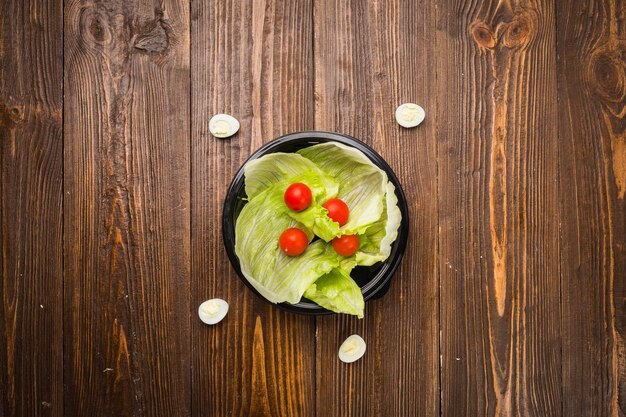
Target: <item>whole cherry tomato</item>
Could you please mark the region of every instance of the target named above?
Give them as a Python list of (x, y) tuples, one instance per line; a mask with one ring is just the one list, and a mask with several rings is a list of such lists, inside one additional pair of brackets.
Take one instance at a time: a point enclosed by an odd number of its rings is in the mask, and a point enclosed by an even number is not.
[(306, 249), (308, 245), (308, 239), (305, 233), (301, 229), (297, 228), (288, 228), (283, 232), (279, 238), (279, 245), (281, 249), (286, 255), (291, 256), (297, 256), (303, 253)]
[(337, 222), (341, 226), (347, 223), (349, 215), (349, 208), (343, 200), (336, 198), (331, 198), (322, 206), (328, 210), (328, 215), (333, 221)]
[(332, 240), (332, 245), (336, 253), (342, 256), (347, 257), (353, 255), (358, 249), (359, 245), (359, 241), (357, 235), (343, 235)]
[(286, 190), (284, 194), (284, 199), (285, 203), (290, 209), (298, 212), (304, 210), (310, 206), (312, 199), (312, 194), (310, 188), (306, 184), (300, 183), (294, 183), (289, 186)]

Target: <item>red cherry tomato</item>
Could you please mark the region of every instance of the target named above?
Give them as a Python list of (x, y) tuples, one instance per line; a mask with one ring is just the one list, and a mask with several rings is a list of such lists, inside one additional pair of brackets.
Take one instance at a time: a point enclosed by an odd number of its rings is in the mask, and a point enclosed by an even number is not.
[(288, 228), (283, 232), (279, 238), (279, 245), (281, 249), (286, 255), (291, 256), (297, 256), (303, 253), (306, 249), (308, 245), (308, 239), (305, 233), (301, 229), (295, 228)]
[(340, 199), (336, 198), (331, 198), (322, 206), (328, 210), (328, 215), (333, 221), (337, 222), (341, 226), (347, 223), (349, 215), (349, 209), (345, 202)]
[(357, 235), (343, 235), (333, 239), (332, 244), (335, 251), (340, 255), (346, 257), (353, 255), (358, 249), (359, 245), (359, 241)]
[(301, 211), (309, 207), (311, 203), (312, 199), (312, 194), (310, 188), (306, 184), (300, 183), (294, 183), (289, 186), (285, 192), (284, 197), (285, 204), (292, 210), (297, 211)]

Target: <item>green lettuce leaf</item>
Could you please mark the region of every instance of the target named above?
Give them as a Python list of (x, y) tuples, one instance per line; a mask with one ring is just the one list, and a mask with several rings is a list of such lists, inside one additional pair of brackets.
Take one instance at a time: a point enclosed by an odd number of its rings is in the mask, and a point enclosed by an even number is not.
[(350, 215), (347, 223), (340, 229), (342, 234), (352, 234), (363, 233), (368, 226), (380, 219), (383, 209), (383, 197), (386, 191), (387, 177), (384, 171), (376, 166), (361, 152), (351, 147), (333, 142), (328, 142), (301, 149), (298, 153), (318, 166), (329, 176), (335, 179), (339, 186), (337, 197), (343, 200), (348, 206), (350, 210)]
[(363, 319), (364, 307), (364, 300), (361, 290), (354, 280), (350, 276), (350, 271), (339, 268), (335, 268), (315, 281), (305, 292), (304, 296), (310, 300), (329, 310), (339, 313), (351, 314)]
[(336, 196), (339, 187), (335, 179), (323, 172), (316, 164), (296, 153), (272, 153), (248, 162), (244, 167), (245, 181), (245, 189), (248, 199), (252, 199), (258, 194), (279, 183), (284, 183), (283, 193), (291, 183), (304, 182), (311, 190), (315, 201), (322, 203), (328, 199)]
[(356, 254), (356, 262), (358, 265), (371, 266), (377, 262), (386, 260), (390, 255), (392, 243), (396, 240), (402, 219), (400, 211), (397, 204), (398, 202), (394, 185), (389, 181), (386, 186), (386, 191), (384, 201), (384, 208), (380, 219), (368, 227), (363, 235), (359, 236), (360, 243), (359, 248)]
[(324, 208), (316, 203), (311, 205), (310, 207), (300, 212), (289, 211), (289, 216), (313, 230), (314, 234), (318, 236), (322, 239), (327, 242), (331, 241), (332, 239), (341, 235), (339, 224), (327, 216), (328, 211)]
[(255, 289), (271, 302), (277, 303), (282, 302), (297, 303), (307, 288), (320, 277), (341, 264), (342, 258), (334, 252), (331, 246), (320, 240), (311, 243), (302, 255), (290, 258), (279, 249), (278, 240), (281, 233), (289, 227), (300, 227), (312, 239), (312, 231), (290, 217), (283, 200), (283, 192), (281, 184), (276, 185), (256, 195), (243, 208), (236, 222), (235, 233), (236, 238), (235, 251), (239, 259), (242, 273)]
[(271, 187), (281, 188), (282, 194), (292, 184), (298, 182), (306, 184), (311, 190), (313, 198), (311, 206), (302, 212), (296, 212), (289, 210), (285, 211), (290, 217), (306, 226), (325, 241), (329, 241), (341, 234), (338, 223), (331, 220), (327, 215), (327, 210), (321, 206), (325, 201), (336, 196), (339, 186), (333, 178), (322, 171), (319, 167), (309, 160), (297, 154), (291, 153), (273, 153), (249, 162), (244, 167), (246, 182), (246, 193), (249, 199), (253, 199), (261, 192)]
[[(371, 265), (389, 257), (392, 242), (396, 239), (401, 219), (394, 188), (383, 171), (376, 166), (360, 151), (337, 143), (324, 143), (303, 149), (297, 153), (276, 153), (248, 162), (244, 168), (248, 201), (238, 217), (235, 228), (235, 252), (239, 259), (242, 273), (255, 289), (271, 302), (297, 303), (303, 295), (322, 306), (336, 312), (363, 316), (364, 303), (361, 290), (350, 276), (350, 271), (357, 265)], [(279, 248), (278, 237), (288, 227), (297, 227), (305, 231), (311, 243), (302, 255), (295, 257), (286, 256)], [(295, 212), (288, 209), (284, 202), (284, 192), (289, 185), (296, 182), (307, 183), (313, 194), (312, 206), (301, 212)], [(356, 254), (347, 258), (339, 256), (327, 242), (342, 234), (359, 234), (360, 247)], [(347, 224), (341, 227), (327, 216), (327, 210), (320, 205), (332, 197), (342, 198), (350, 209), (350, 217)], [(324, 239), (312, 242), (314, 234)]]

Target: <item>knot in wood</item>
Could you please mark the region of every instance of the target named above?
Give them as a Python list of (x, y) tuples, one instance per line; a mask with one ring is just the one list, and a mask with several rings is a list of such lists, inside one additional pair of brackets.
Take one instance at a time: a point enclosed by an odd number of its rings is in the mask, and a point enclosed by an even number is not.
[(112, 36), (107, 15), (100, 12), (93, 8), (86, 8), (82, 10), (80, 18), (80, 31), (84, 40), (87, 44), (104, 45), (111, 43)]
[(592, 55), (588, 69), (588, 80), (591, 85), (592, 90), (597, 92), (603, 99), (613, 103), (622, 103), (626, 98), (626, 64), (618, 52), (607, 47), (603, 47)]
[(151, 32), (147, 34), (137, 38), (135, 45), (134, 45), (136, 49), (142, 50), (147, 52), (162, 53), (167, 49), (168, 45), (168, 38), (166, 33), (163, 27), (159, 23)]
[(0, 127), (4, 127), (10, 129), (23, 122), (23, 114), (21, 109), (17, 107), (10, 107), (3, 103), (0, 103)]
[(535, 31), (534, 22), (527, 15), (519, 15), (510, 22), (504, 34), (503, 41), (506, 47), (511, 48), (520, 47), (529, 43)]
[(489, 49), (493, 49), (497, 42), (497, 40), (492, 30), (483, 22), (474, 22), (470, 28), (470, 32), (473, 38), (478, 45), (484, 48)]
[(163, 19), (163, 12), (159, 9), (155, 9), (155, 19), (139, 29), (138, 34), (133, 45), (136, 49), (150, 53), (163, 53), (169, 48), (169, 42), (168, 25)]

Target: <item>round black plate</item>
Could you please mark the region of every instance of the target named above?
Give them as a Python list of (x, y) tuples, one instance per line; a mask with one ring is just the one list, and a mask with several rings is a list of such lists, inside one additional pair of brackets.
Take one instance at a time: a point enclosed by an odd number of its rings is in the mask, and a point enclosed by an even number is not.
[[(274, 152), (295, 152), (299, 150), (316, 144), (334, 141), (353, 147), (361, 151), (376, 165), (385, 171), (390, 181), (394, 184), (402, 219), (397, 239), (393, 244), (390, 256), (387, 260), (369, 267), (358, 266), (352, 271), (351, 276), (361, 288), (365, 300), (380, 297), (386, 293), (389, 287), (390, 279), (398, 267), (405, 250), (409, 227), (408, 212), (406, 198), (397, 178), (385, 160), (370, 147), (362, 142), (349, 136), (332, 132), (314, 131), (304, 131), (285, 135), (266, 144), (251, 155), (246, 162)], [(227, 192), (223, 207), (222, 225), (224, 242), (228, 256), (235, 270), (244, 283), (256, 294), (265, 300), (247, 280), (241, 273), (239, 260), (235, 252), (235, 224), (238, 216), (246, 202), (244, 171), (242, 166), (235, 175)], [(304, 298), (298, 304), (281, 303), (276, 306), (289, 311), (302, 314), (316, 315), (333, 313), (328, 310)]]

